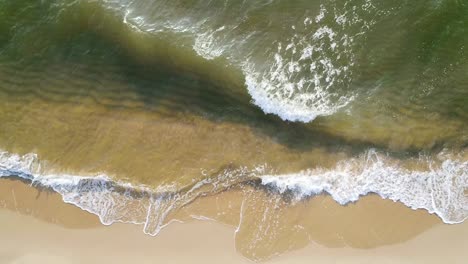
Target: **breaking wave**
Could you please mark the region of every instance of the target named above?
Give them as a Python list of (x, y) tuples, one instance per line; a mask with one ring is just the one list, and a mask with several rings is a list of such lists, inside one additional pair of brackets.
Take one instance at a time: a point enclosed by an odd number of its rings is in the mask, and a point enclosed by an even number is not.
[(105, 226), (117, 222), (143, 225), (144, 234), (157, 235), (168, 223), (167, 216), (203, 195), (211, 195), (225, 191), (232, 187), (255, 183), (280, 194), (292, 194), (296, 201), (325, 192), (329, 194), (335, 201), (343, 205), (357, 201), (359, 197), (371, 193), (376, 193), (383, 198), (401, 202), (412, 209), (424, 209), (439, 216), (446, 223), (453, 224), (462, 222), (468, 218), (468, 198), (465, 193), (468, 188), (468, 162), (457, 159), (444, 159), (439, 165), (426, 159), (417, 160), (429, 169), (412, 170), (401, 168), (395, 161), (391, 161), (381, 154), (371, 151), (359, 157), (342, 161), (333, 169), (313, 169), (290, 175), (267, 175), (264, 165), (254, 169), (241, 168), (237, 169), (227, 169), (218, 174), (188, 186), (167, 185), (156, 187), (134, 185), (114, 179), (105, 174), (87, 176), (47, 173), (37, 155), (32, 153), (21, 155), (0, 151), (0, 177), (18, 177), (30, 181), (32, 185), (51, 189), (60, 194), (64, 201), (96, 215)]
[[(358, 1), (352, 4), (345, 1), (328, 1), (313, 11), (307, 10), (299, 16), (299, 20), (284, 28), (282, 40), (276, 38), (273, 29), (261, 28), (267, 35), (256, 30), (250, 23), (254, 23), (250, 15), (270, 5), (281, 5), (273, 1), (259, 1), (249, 4), (228, 0), (224, 1), (224, 6), (229, 6), (233, 13), (239, 13), (244, 15), (227, 20), (226, 16), (231, 18), (226, 9), (213, 5), (208, 8), (209, 3), (205, 1), (195, 1), (185, 10), (177, 2), (157, 1), (104, 0), (104, 6), (123, 17), (123, 22), (136, 31), (156, 35), (166, 31), (188, 36), (194, 41), (187, 43), (182, 42), (181, 46), (190, 45), (197, 54), (207, 60), (211, 60), (221, 57), (226, 58), (229, 65), (241, 70), (245, 78), (245, 85), (254, 103), (266, 113), (279, 115), (283, 120), (309, 122), (320, 116), (331, 115), (346, 106), (355, 99), (356, 94), (349, 87), (352, 80), (355, 60), (367, 33), (376, 22), (375, 18), (382, 15), (369, 0)], [(272, 16), (264, 18), (274, 27), (276, 18)], [(203, 9), (212, 10), (209, 15), (204, 13)]]
[(420, 169), (411, 170), (403, 168), (397, 164), (393, 164), (374, 151), (371, 151), (359, 158), (343, 161), (331, 170), (319, 169), (309, 170), (294, 174), (285, 175), (261, 176), (262, 184), (271, 186), (283, 193), (290, 191), (298, 199), (326, 192), (331, 195), (335, 201), (343, 205), (357, 201), (359, 197), (371, 193), (376, 193), (383, 198), (401, 202), (412, 209), (425, 209), (429, 212), (437, 214), (445, 223), (460, 223), (468, 218), (468, 197), (465, 193), (468, 189), (468, 162), (458, 160), (444, 159), (439, 166), (428, 160), (423, 161), (430, 168), (426, 170)]

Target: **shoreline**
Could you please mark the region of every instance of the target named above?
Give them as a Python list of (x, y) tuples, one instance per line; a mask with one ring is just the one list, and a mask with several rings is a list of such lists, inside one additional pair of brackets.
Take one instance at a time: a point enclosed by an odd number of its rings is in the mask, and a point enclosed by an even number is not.
[[(193, 213), (191, 219), (182, 223), (174, 222), (167, 226), (155, 237), (143, 234), (141, 225), (124, 224), (102, 225), (97, 217), (73, 205), (64, 203), (59, 194), (47, 191), (41, 191), (22, 182), (11, 180), (2, 180), (0, 187), (0, 221), (2, 221), (0, 243), (6, 245), (0, 249), (0, 263), (100, 263), (111, 260), (115, 263), (153, 263), (155, 259), (173, 263), (255, 263), (242, 255), (242, 241), (236, 238), (236, 225), (214, 221), (200, 221), (193, 218), (197, 211), (204, 213), (211, 210), (213, 199), (208, 197), (184, 210), (181, 215)], [(398, 204), (376, 198), (367, 198), (349, 207), (343, 207), (334, 203), (329, 204), (326, 198), (317, 197), (314, 201), (329, 206), (338, 218), (348, 218), (345, 223), (353, 230), (369, 232), (369, 234), (346, 234), (340, 225), (330, 220), (326, 210), (317, 211), (329, 224), (316, 227), (316, 237), (306, 245), (299, 247), (292, 246), (289, 250), (259, 263), (301, 263), (313, 261), (320, 263), (372, 263), (376, 258), (383, 262), (414, 263), (440, 263), (448, 257), (451, 263), (458, 263), (468, 256), (462, 249), (468, 247), (468, 223), (452, 225), (442, 224), (438, 218), (420, 210), (415, 211)], [(342, 243), (325, 243), (334, 229)], [(290, 243), (286, 237), (280, 243)], [(382, 230), (377, 229), (379, 225), (385, 225)], [(372, 225), (376, 220), (381, 223)], [(430, 252), (435, 252), (433, 257)]]
[[(156, 237), (145, 236), (135, 225), (118, 224), (84, 229), (74, 229), (66, 228), (7, 210), (0, 209), (1, 232), (0, 243), (5, 246), (0, 247), (0, 263), (99, 263), (103, 261), (115, 263), (154, 263), (154, 261), (163, 261), (168, 263), (254, 263), (236, 252), (233, 237), (233, 229), (225, 225), (209, 221), (195, 221), (181, 224), (175, 223), (166, 228)], [(464, 223), (454, 226), (440, 225), (404, 243), (372, 249), (328, 248), (316, 244), (312, 244), (303, 249), (287, 253), (262, 263), (274, 264), (311, 262), (324, 263), (393, 263), (462, 263), (468, 256), (465, 250), (468, 245), (468, 224)]]

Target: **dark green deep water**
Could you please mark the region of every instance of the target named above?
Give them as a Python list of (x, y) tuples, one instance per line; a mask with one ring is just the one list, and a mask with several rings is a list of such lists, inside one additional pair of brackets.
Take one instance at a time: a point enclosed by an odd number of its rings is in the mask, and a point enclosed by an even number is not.
[[(142, 95), (140, 99), (154, 105), (162, 98), (171, 98), (169, 107), (191, 111), (221, 119), (268, 119), (258, 109), (284, 120), (310, 122), (318, 117), (317, 122), (326, 126), (326, 130), (332, 130), (336, 123), (347, 123), (342, 130), (331, 132), (358, 140), (371, 130), (386, 130), (379, 135), (399, 133), (418, 123), (422, 129), (409, 129), (413, 137), (431, 137), (402, 148), (429, 149), (435, 146), (459, 146), (466, 143), (468, 64), (466, 48), (467, 40), (468, 7), (465, 1), (343, 1), (181, 1), (1, 1), (0, 41), (2, 69), (19, 72), (33, 71), (39, 74), (44, 65), (67, 63), (86, 65), (103, 65), (118, 71), (120, 78), (128, 80)], [(433, 135), (420, 130), (437, 129), (447, 123), (453, 124), (453, 128)], [(388, 145), (385, 139), (369, 137), (372, 144)], [(63, 95), (77, 91), (68, 87), (59, 87)], [(3, 86), (8, 89), (7, 80)], [(198, 96), (191, 96), (189, 90)]]

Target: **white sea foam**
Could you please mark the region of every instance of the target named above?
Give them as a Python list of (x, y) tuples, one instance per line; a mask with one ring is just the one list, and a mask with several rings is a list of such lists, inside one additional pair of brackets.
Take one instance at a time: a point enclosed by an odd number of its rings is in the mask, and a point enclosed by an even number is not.
[(261, 169), (251, 170), (244, 168), (233, 170), (225, 170), (215, 177), (202, 180), (182, 191), (183, 186), (167, 185), (152, 188), (142, 185), (135, 186), (129, 183), (114, 180), (106, 174), (83, 176), (78, 175), (49, 173), (41, 167), (42, 163), (34, 153), (19, 155), (0, 150), (0, 178), (12, 176), (19, 177), (29, 181), (34, 185), (49, 188), (60, 194), (64, 202), (69, 203), (98, 216), (102, 224), (109, 225), (117, 222), (143, 225), (143, 232), (150, 235), (157, 235), (168, 223), (167, 216), (170, 212), (183, 206), (205, 193), (215, 193), (221, 191), (246, 178), (251, 177)]
[[(146, 214), (153, 196), (161, 196), (172, 191), (172, 186), (164, 186), (157, 190), (152, 190), (145, 186), (134, 186), (128, 183), (115, 182), (108, 176), (104, 174), (85, 176), (48, 173), (43, 170), (40, 162), (36, 154), (30, 153), (23, 155), (12, 154), (5, 151), (0, 151), (0, 177), (16, 176), (31, 181), (31, 184), (49, 188), (62, 195), (64, 202), (69, 203), (98, 216), (104, 225), (109, 225), (113, 223), (118, 222), (141, 224), (145, 224)], [(136, 193), (139, 195), (132, 195)], [(156, 232), (160, 230), (153, 230)]]
[(322, 193), (329, 193), (334, 200), (343, 205), (348, 203), (357, 201), (361, 196), (371, 193), (376, 193), (383, 198), (401, 202), (412, 209), (425, 209), (431, 213), (435, 213), (446, 223), (460, 223), (468, 218), (468, 198), (465, 193), (468, 189), (468, 161), (447, 159), (436, 165), (426, 160), (420, 160), (430, 166), (428, 170), (411, 170), (400, 167), (374, 151), (370, 151), (369, 153), (361, 157), (340, 162), (334, 169), (315, 169), (287, 175), (265, 175), (261, 177), (262, 184), (273, 187), (281, 193), (291, 192), (295, 195), (296, 199), (300, 199)]
[[(181, 16), (178, 7), (165, 1), (154, 1), (150, 2), (129, 0), (103, 0), (107, 7), (123, 16), (123, 22), (138, 31), (155, 34), (162, 32), (178, 33), (193, 39), (192, 48), (200, 56), (208, 60), (223, 56), (229, 65), (238, 68), (244, 72), (245, 84), (254, 104), (258, 106), (266, 113), (275, 114), (286, 120), (293, 121), (310, 122), (318, 116), (332, 115), (355, 100), (355, 94), (347, 89), (353, 78), (352, 73), (356, 54), (355, 48), (363, 37), (364, 33), (370, 29), (375, 22), (365, 20), (375, 9), (370, 0), (362, 0), (360, 8), (338, 1), (328, 1), (320, 6), (313, 16), (308, 16), (296, 24), (290, 25), (291, 30), (280, 40), (272, 42), (268, 34), (271, 29), (267, 27), (262, 28), (262, 35), (254, 28), (249, 31), (240, 33), (236, 30), (244, 23), (242, 17), (227, 22), (221, 19), (227, 10), (219, 10), (209, 15), (202, 10), (195, 12), (188, 12)], [(259, 46), (265, 47), (266, 52), (260, 61), (251, 51)], [(246, 15), (259, 6), (253, 4), (249, 7), (243, 4), (241, 8)], [(189, 43), (175, 43), (184, 47)], [(224, 21), (221, 26), (220, 19)]]
[[(363, 20), (361, 15), (355, 12), (346, 11), (340, 12), (331, 1), (330, 6), (321, 5), (319, 13), (314, 19), (307, 18), (296, 26), (292, 27), (294, 35), (286, 42), (278, 42), (275, 53), (270, 56), (269, 60), (258, 65), (255, 61), (248, 60), (241, 65), (246, 79), (246, 86), (255, 104), (261, 107), (264, 112), (279, 115), (283, 120), (309, 122), (320, 116), (332, 115), (350, 103), (355, 99), (355, 94), (347, 88), (353, 79), (352, 69), (355, 65), (356, 47), (363, 34), (376, 22)], [(366, 12), (372, 12), (372, 6), (364, 5)]]
[(341, 204), (357, 201), (360, 197), (369, 193), (376, 193), (383, 198), (401, 202), (412, 209), (423, 209), (436, 214), (446, 223), (454, 224), (462, 222), (468, 218), (468, 198), (465, 192), (468, 190), (468, 162), (453, 158), (443, 158), (438, 162), (422, 158), (418, 161), (428, 169), (412, 170), (403, 168), (389, 158), (374, 151), (360, 157), (342, 161), (334, 169), (313, 169), (287, 175), (266, 175), (264, 165), (252, 170), (245, 168), (234, 170), (227, 170), (213, 178), (208, 178), (199, 182), (182, 192), (175, 185), (168, 185), (157, 188), (150, 188), (146, 186), (137, 186), (113, 180), (105, 174), (84, 176), (45, 173), (36, 154), (17, 155), (0, 150), (0, 177), (16, 176), (31, 181), (32, 184), (50, 188), (62, 195), (64, 201), (96, 215), (105, 226), (116, 222), (140, 224), (146, 234), (155, 235), (168, 224), (166, 215), (194, 200), (200, 195), (219, 192), (246, 180), (259, 177), (263, 185), (271, 187), (281, 193), (291, 192), (297, 200), (322, 193), (329, 193), (335, 201)]
[(197, 35), (193, 47), (197, 54), (203, 57), (208, 60), (214, 59), (222, 55), (226, 48), (228, 48), (218, 44), (219, 40), (215, 36), (225, 30), (225, 26), (223, 26), (211, 32), (207, 32), (203, 33)]

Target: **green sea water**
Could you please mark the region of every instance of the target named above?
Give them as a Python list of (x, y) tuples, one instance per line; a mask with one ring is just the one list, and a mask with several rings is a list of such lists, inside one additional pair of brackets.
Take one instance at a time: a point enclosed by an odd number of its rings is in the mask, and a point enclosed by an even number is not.
[[(251, 0), (190, 1), (184, 0), (2, 0), (0, 7), (0, 176), (14, 175), (30, 179), (69, 176), (105, 176), (106, 180), (91, 188), (86, 182), (78, 188), (55, 187), (65, 200), (97, 214), (106, 225), (119, 219), (124, 222), (146, 222), (139, 219), (153, 214), (157, 220), (145, 224), (145, 233), (156, 234), (163, 225), (165, 216), (202, 196), (213, 195), (241, 185), (265, 187), (274, 193), (300, 200), (322, 192), (330, 193), (337, 202), (344, 204), (370, 192), (401, 202), (412, 208), (424, 208), (439, 215), (446, 223), (459, 223), (468, 217), (468, 153), (468, 2), (461, 0)], [(113, 200), (120, 207), (114, 208), (97, 196), (104, 190), (123, 188), (127, 183), (144, 188), (133, 194), (138, 202), (130, 202), (119, 190)], [(96, 200), (101, 209), (91, 208), (86, 199)], [(165, 205), (156, 202), (164, 192)], [(103, 216), (106, 206), (114, 213)], [(51, 182), (36, 180), (47, 186)]]

